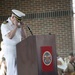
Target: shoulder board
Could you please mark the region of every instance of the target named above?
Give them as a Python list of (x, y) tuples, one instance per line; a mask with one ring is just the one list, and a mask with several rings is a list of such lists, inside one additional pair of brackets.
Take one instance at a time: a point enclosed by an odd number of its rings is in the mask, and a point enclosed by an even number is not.
[(8, 22), (9, 21), (4, 21), (3, 24), (7, 24)]

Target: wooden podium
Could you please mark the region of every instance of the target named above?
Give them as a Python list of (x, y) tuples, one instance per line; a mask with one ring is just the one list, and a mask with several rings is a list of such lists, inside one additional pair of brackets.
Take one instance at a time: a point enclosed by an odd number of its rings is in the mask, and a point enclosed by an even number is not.
[(17, 47), (17, 61), (18, 75), (58, 75), (57, 70), (57, 63), (56, 48), (55, 39), (55, 35), (35, 35), (37, 36), (34, 35), (32, 36), (30, 36), (24, 40), (19, 43), (18, 43), (16, 47)]

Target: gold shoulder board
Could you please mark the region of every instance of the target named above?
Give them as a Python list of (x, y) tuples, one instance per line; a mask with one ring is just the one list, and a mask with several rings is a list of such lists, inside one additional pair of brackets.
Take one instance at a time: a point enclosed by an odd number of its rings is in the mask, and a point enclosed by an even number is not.
[(9, 21), (4, 21), (3, 24), (7, 24), (8, 22)]

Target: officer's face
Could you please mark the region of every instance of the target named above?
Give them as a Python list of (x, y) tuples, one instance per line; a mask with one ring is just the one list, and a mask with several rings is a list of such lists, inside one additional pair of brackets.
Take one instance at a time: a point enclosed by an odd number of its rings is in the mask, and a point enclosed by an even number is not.
[(14, 16), (13, 21), (14, 25), (18, 24), (17, 18)]

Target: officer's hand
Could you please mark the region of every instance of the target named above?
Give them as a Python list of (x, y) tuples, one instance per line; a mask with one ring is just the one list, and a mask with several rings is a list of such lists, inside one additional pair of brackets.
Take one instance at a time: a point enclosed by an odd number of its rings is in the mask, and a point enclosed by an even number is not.
[(18, 27), (18, 23), (15, 19), (14, 24), (17, 28)]

